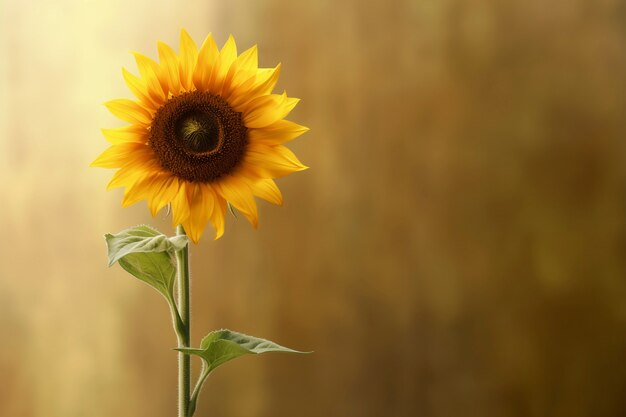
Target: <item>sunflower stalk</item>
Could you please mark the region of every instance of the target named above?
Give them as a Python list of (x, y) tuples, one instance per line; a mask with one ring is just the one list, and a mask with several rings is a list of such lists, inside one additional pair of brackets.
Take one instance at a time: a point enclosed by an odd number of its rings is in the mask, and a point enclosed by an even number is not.
[[(191, 328), (190, 317), (190, 295), (189, 254), (188, 244), (176, 252), (177, 269), (178, 273), (177, 282), (178, 309), (182, 326), (175, 325), (177, 336), (179, 349), (189, 348), (190, 344), (190, 332)], [(190, 401), (191, 371), (190, 356), (184, 353), (179, 351), (178, 365), (178, 403), (179, 417), (191, 417), (189, 406)], [(186, 236), (183, 226), (179, 225), (177, 228), (177, 236)]]

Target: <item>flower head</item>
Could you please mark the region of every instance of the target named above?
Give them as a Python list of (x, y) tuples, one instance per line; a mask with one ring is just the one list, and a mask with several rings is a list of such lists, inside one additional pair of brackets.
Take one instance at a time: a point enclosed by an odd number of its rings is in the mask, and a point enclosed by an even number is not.
[(117, 117), (129, 123), (125, 128), (103, 129), (104, 136), (112, 145), (93, 162), (92, 166), (118, 169), (107, 188), (125, 187), (122, 205), (127, 206), (145, 199), (153, 216), (166, 205), (171, 204), (173, 225), (182, 224), (191, 240), (197, 244), (209, 220), (215, 228), (217, 240), (223, 233), (227, 203), (239, 210), (256, 228), (258, 217), (255, 195), (274, 204), (282, 204), (282, 197), (274, 179), (306, 168), (284, 144), (305, 132), (307, 128), (284, 119), (300, 100), (281, 94), (271, 94), (280, 73), (280, 66), (268, 69), (258, 67), (256, 45), (238, 55), (234, 39), (230, 36), (220, 51), (209, 33), (199, 50), (186, 31), (181, 30), (179, 54), (166, 44), (158, 42), (159, 63), (141, 54), (135, 53), (139, 77), (123, 69), (123, 77), (137, 100), (117, 99), (106, 103), (107, 108)]

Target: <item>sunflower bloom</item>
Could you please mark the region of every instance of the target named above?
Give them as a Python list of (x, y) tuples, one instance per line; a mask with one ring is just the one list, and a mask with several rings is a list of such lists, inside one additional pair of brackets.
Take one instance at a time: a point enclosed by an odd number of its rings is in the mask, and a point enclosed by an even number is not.
[(280, 65), (270, 69), (258, 67), (256, 45), (238, 55), (235, 42), (231, 35), (220, 51), (210, 33), (199, 49), (186, 31), (182, 29), (178, 54), (168, 45), (158, 42), (159, 63), (136, 52), (135, 57), (139, 73), (138, 77), (123, 69), (123, 77), (136, 99), (116, 99), (104, 104), (114, 115), (129, 124), (121, 128), (103, 129), (103, 134), (112, 145), (93, 162), (92, 167), (118, 168), (107, 188), (124, 187), (123, 207), (145, 200), (153, 216), (164, 207), (171, 203), (173, 226), (182, 224), (192, 241), (197, 244), (209, 220), (216, 230), (216, 239), (223, 235), (227, 204), (231, 204), (247, 218), (255, 228), (259, 222), (255, 196), (278, 205), (282, 204), (282, 196), (273, 179), (307, 169), (284, 144), (305, 132), (309, 129), (284, 119), (300, 100), (285, 95), (272, 93), (280, 72)]

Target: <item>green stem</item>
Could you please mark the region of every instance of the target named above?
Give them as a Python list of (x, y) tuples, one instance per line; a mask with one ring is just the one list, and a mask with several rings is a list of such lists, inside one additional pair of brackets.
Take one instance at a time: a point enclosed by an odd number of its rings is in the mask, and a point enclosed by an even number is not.
[(169, 305), (172, 318), (173, 327), (176, 333), (177, 337), (185, 332), (185, 327), (178, 311), (177, 305), (173, 298), (170, 296), (166, 298)]
[[(189, 273), (188, 244), (184, 248), (176, 252), (176, 256), (178, 273), (177, 287), (178, 303), (178, 309), (182, 324), (181, 329), (177, 331), (178, 343), (178, 348), (188, 348), (190, 345), (190, 285)], [(178, 417), (192, 417), (189, 413), (190, 391), (190, 379), (191, 375), (190, 362), (190, 356), (179, 351), (179, 361), (178, 384), (179, 389), (178, 402)], [(185, 231), (181, 224), (177, 228), (177, 235), (186, 235)]]
[(190, 399), (190, 416), (194, 416), (193, 415), (196, 409), (197, 400), (200, 392), (204, 383), (210, 372), (210, 369), (206, 362), (203, 359), (203, 364), (200, 377), (199, 377)]

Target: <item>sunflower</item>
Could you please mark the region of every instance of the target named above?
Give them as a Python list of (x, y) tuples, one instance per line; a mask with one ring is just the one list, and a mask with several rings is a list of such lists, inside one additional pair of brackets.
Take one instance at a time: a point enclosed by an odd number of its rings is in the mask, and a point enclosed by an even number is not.
[(217, 240), (224, 232), (225, 215), (228, 203), (243, 214), (255, 228), (259, 222), (255, 196), (278, 205), (282, 204), (282, 196), (273, 179), (308, 168), (283, 144), (306, 132), (308, 128), (284, 119), (300, 100), (281, 94), (271, 94), (280, 73), (280, 64), (274, 68), (258, 68), (256, 45), (238, 55), (234, 38), (230, 36), (220, 51), (210, 33), (199, 49), (184, 28), (181, 32), (179, 54), (162, 42), (158, 43), (159, 63), (139, 53), (134, 53), (139, 73), (138, 77), (123, 69), (123, 77), (137, 100), (117, 99), (104, 104), (117, 117), (130, 124), (120, 128), (101, 130), (111, 146), (93, 162), (92, 167), (119, 168), (106, 188), (125, 187), (122, 207), (146, 200), (153, 217), (164, 207), (171, 204), (173, 226), (182, 225), (193, 242), (197, 244), (209, 220), (214, 225)]

